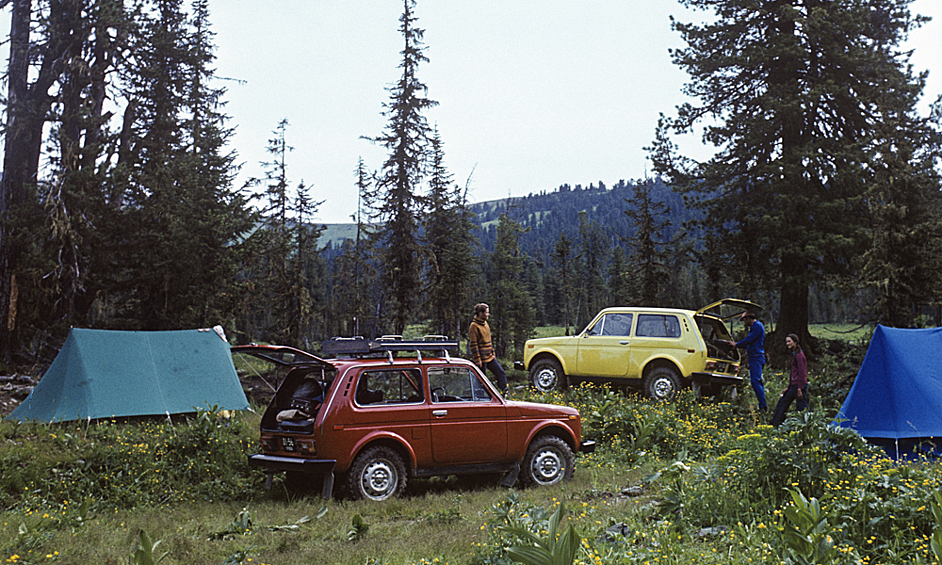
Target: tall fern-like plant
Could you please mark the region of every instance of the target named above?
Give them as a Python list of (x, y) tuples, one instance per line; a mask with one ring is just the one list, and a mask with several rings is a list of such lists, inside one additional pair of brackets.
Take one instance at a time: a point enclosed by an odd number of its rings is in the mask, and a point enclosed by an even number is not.
[(566, 511), (564, 505), (560, 504), (559, 508), (550, 516), (548, 532), (546, 538), (541, 538), (524, 528), (516, 527), (507, 527), (501, 528), (508, 533), (529, 541), (533, 545), (514, 545), (507, 549), (507, 556), (515, 562), (523, 563), (527, 565), (571, 565), (574, 561), (582, 540), (571, 523), (559, 534), (559, 524)]

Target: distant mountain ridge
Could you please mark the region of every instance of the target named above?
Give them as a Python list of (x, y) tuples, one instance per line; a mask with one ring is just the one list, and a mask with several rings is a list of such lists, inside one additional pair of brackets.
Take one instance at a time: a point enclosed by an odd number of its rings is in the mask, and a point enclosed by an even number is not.
[[(612, 239), (612, 248), (635, 233), (625, 212), (631, 205), (633, 182), (620, 181), (609, 189), (601, 180), (597, 186), (591, 183), (588, 187), (563, 185), (552, 191), (474, 203), (468, 206), (474, 214), (474, 222), (480, 229), (477, 236), (485, 250), (492, 251), (499, 217), (503, 212), (529, 230), (520, 236), (520, 248), (529, 255), (539, 254), (551, 248), (563, 232), (575, 240), (579, 233), (579, 213), (585, 210), (587, 222), (597, 222)], [(669, 207), (670, 228), (666, 229), (665, 237), (670, 237), (680, 229), (682, 223), (693, 217), (684, 205), (682, 197), (659, 180), (654, 180), (652, 190), (652, 199), (666, 203)], [(337, 246), (344, 240), (356, 238), (356, 223), (325, 224), (327, 229), (322, 233), (319, 244)]]

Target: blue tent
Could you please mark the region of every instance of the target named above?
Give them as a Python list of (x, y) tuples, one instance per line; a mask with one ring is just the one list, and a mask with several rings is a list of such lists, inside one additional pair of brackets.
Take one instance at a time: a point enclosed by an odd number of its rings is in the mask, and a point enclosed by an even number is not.
[(837, 419), (840, 426), (853, 429), (869, 441), (884, 448), (891, 457), (898, 458), (921, 452), (931, 455), (942, 455), (942, 357), (942, 328), (920, 329), (896, 329), (878, 325), (876, 329), (857, 377), (840, 410)]
[(229, 346), (221, 327), (211, 329), (164, 331), (115, 331), (72, 328), (61, 350), (29, 396), (7, 418), (13, 420), (38, 420), (48, 422), (135, 416), (182, 414), (215, 406), (219, 409), (234, 410), (248, 409), (248, 404), (233, 364)]

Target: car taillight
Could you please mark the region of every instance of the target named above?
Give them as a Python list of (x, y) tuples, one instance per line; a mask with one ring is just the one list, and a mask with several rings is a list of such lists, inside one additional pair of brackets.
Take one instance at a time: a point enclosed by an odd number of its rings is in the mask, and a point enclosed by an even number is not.
[(308, 455), (315, 455), (316, 453), (314, 442), (310, 440), (299, 440), (297, 443), (299, 452)]
[(716, 362), (714, 361), (707, 361), (705, 368), (708, 371), (714, 371), (716, 367)]

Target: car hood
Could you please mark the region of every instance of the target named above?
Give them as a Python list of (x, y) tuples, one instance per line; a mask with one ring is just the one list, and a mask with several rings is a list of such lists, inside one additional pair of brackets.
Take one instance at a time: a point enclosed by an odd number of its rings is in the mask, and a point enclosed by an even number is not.
[(520, 415), (526, 417), (554, 417), (565, 419), (574, 415), (578, 417), (579, 413), (577, 409), (566, 406), (520, 401), (507, 401), (507, 408), (517, 410)]

